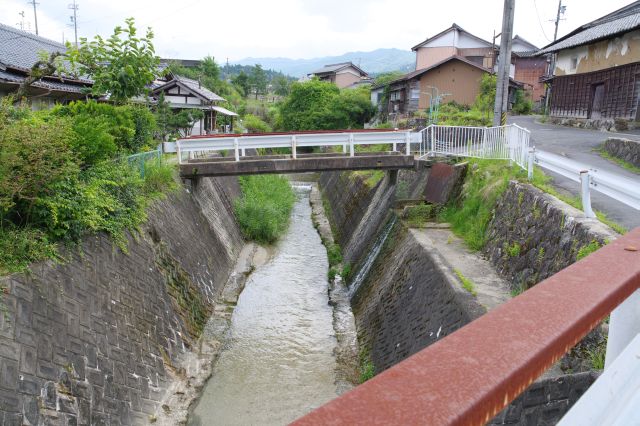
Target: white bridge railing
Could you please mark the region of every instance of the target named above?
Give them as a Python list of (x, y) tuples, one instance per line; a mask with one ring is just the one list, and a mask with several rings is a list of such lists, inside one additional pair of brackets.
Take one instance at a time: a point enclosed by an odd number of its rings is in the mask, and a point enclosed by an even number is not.
[(351, 156), (355, 156), (356, 146), (362, 146), (384, 144), (390, 145), (392, 151), (397, 151), (401, 144), (404, 154), (410, 155), (413, 141), (419, 143), (419, 134), (409, 131), (343, 131), (341, 132), (313, 132), (262, 134), (254, 134), (187, 138), (178, 140), (176, 146), (180, 164), (184, 161), (184, 154), (191, 158), (196, 154), (202, 154), (225, 151), (233, 153), (236, 161), (240, 161), (241, 157), (246, 156), (246, 150), (287, 148), (291, 149), (292, 158), (296, 159), (299, 147), (341, 147), (343, 153), (347, 153)]
[(496, 159), (509, 160), (514, 162), (524, 169), (528, 169), (529, 157), (530, 131), (515, 125), (492, 127), (478, 127), (431, 125), (421, 131), (422, 139), (420, 154), (424, 156), (434, 156), (441, 155), (488, 159)]

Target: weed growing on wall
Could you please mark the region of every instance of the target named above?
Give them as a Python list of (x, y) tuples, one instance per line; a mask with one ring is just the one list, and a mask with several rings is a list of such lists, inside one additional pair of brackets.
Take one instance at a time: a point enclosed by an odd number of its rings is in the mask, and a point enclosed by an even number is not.
[(598, 241), (594, 240), (593, 239), (590, 243), (584, 246), (579, 249), (576, 258), (576, 260), (580, 260), (586, 257), (590, 254), (596, 251), (602, 247), (602, 246)]
[(289, 183), (284, 177), (276, 175), (256, 175), (239, 177), (243, 196), (235, 201), (235, 211), (243, 234), (248, 239), (267, 244), (273, 244), (287, 229), (291, 212), (296, 199), (294, 192)]
[(461, 271), (457, 269), (454, 269), (454, 271), (457, 276), (460, 280), (462, 284), (464, 289), (466, 290), (474, 296), (477, 296), (477, 292), (476, 292), (474, 283), (469, 279), (463, 275)]

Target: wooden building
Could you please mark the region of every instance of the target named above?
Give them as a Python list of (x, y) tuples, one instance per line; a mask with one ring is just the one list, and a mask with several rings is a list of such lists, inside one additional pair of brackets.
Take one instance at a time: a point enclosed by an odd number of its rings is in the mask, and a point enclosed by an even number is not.
[(512, 51), (512, 62), (514, 70), (513, 79), (524, 84), (524, 89), (529, 95), (532, 101), (539, 104), (543, 99), (545, 92), (544, 83), (541, 82), (541, 78), (545, 75), (549, 66), (549, 61), (547, 56), (537, 56), (539, 48), (521, 37), (517, 35), (513, 38)]
[[(162, 93), (172, 109), (198, 109), (204, 112), (204, 118), (194, 124), (191, 134), (201, 135), (221, 132), (226, 130), (233, 131), (233, 120), (238, 114), (220, 106), (219, 103), (225, 102), (225, 99), (206, 88), (198, 81), (169, 73), (161, 80), (156, 82), (151, 92), (151, 96), (157, 99)], [(230, 128), (224, 129), (218, 126), (218, 115), (230, 117)]]
[[(0, 97), (15, 94), (30, 74), (32, 66), (40, 60), (39, 54), (43, 52), (49, 55), (56, 52), (65, 53), (67, 48), (62, 44), (0, 23)], [(27, 89), (28, 101), (33, 109), (48, 109), (57, 103), (67, 103), (71, 101), (85, 98), (87, 92), (93, 84), (91, 80), (69, 76), (50, 75), (33, 82)]]
[[(480, 92), (480, 85), (483, 75), (491, 73), (490, 69), (481, 66), (463, 57), (452, 56), (427, 68), (414, 71), (389, 83), (389, 97), (387, 106), (381, 106), (382, 110), (388, 113), (409, 114), (421, 109), (424, 110), (429, 108), (431, 96), (437, 92), (432, 88), (437, 88), (440, 95), (444, 95), (442, 103), (455, 102), (462, 105), (472, 106)], [(523, 84), (510, 79), (510, 96), (513, 97), (514, 90), (523, 88)], [(378, 93), (382, 86), (373, 86), (372, 93)]]
[(325, 81), (333, 83), (340, 88), (344, 88), (359, 84), (364, 80), (370, 81), (369, 75), (359, 67), (350, 62), (346, 62), (342, 63), (327, 65), (320, 69), (308, 74), (308, 78), (316, 77), (322, 81)]
[(415, 46), (411, 49), (416, 53), (416, 70), (430, 68), (451, 57), (461, 57), (479, 66), (490, 69), (494, 66), (495, 46), (491, 43), (476, 36), (470, 33), (454, 23), (451, 27), (429, 38)]
[(582, 26), (542, 49), (539, 54), (556, 54), (555, 68), (553, 72), (550, 108), (551, 116), (592, 120), (613, 119), (640, 120), (640, 113), (638, 105), (640, 98), (640, 0)]

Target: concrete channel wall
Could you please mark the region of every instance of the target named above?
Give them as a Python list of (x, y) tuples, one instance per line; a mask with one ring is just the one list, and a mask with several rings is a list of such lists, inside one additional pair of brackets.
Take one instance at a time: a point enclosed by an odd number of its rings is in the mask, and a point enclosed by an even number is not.
[(128, 237), (128, 253), (122, 253), (106, 235), (87, 237), (79, 248), (71, 251), (67, 262), (58, 264), (47, 262), (33, 265), (30, 273), (13, 275), (0, 279), (7, 292), (3, 299), (5, 313), (0, 316), (0, 424), (7, 425), (115, 425), (148, 424), (158, 409), (167, 387), (182, 374), (180, 359), (195, 344), (200, 327), (210, 313), (211, 304), (226, 282), (243, 242), (233, 215), (232, 199), (240, 193), (237, 181), (231, 178), (201, 179), (197, 187), (174, 194), (150, 208), (148, 222), (141, 227), (140, 234)]
[[(484, 313), (484, 309), (469, 293), (462, 291), (454, 282), (446, 262), (417, 242), (412, 232), (397, 222), (369, 273), (352, 300), (361, 349), (367, 353), (379, 373), (466, 324)], [(512, 182), (497, 204), (494, 217), (489, 226), (489, 241), (485, 253), (499, 272), (509, 278), (514, 288), (520, 283), (531, 286), (574, 262), (579, 251), (594, 240), (601, 244), (617, 235), (598, 221), (583, 219), (579, 211), (528, 185)], [(333, 219), (334, 232), (341, 236), (341, 243), (353, 248), (350, 238), (356, 228), (370, 228), (376, 232), (363, 232), (367, 239), (358, 241), (359, 248), (345, 253), (355, 266), (361, 263), (391, 213), (369, 217), (365, 213), (382, 192), (387, 194), (393, 182), (387, 178), (374, 188), (364, 189), (362, 180), (344, 173), (338, 177), (324, 173), (321, 179), (321, 189), (327, 198)], [(586, 371), (574, 374), (547, 375), (541, 378), (489, 423), (493, 425), (510, 424), (556, 424), (597, 377), (599, 373)], [(395, 188), (402, 198), (418, 198), (424, 195), (428, 171), (417, 172), (401, 171)], [(389, 198), (380, 208), (393, 205)], [(512, 248), (519, 244), (519, 251)]]

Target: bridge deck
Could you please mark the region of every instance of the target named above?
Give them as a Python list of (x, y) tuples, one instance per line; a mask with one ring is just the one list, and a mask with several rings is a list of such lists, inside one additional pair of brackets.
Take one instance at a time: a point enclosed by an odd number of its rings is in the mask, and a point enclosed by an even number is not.
[(316, 154), (298, 154), (296, 159), (289, 155), (277, 155), (241, 157), (238, 162), (232, 157), (215, 157), (196, 159), (180, 164), (180, 175), (184, 178), (192, 178), (206, 176), (228, 176), (253, 174), (296, 173), (330, 171), (379, 169), (386, 170), (410, 169), (415, 167), (414, 155), (403, 155), (397, 152), (380, 152), (378, 153), (359, 153), (355, 155), (330, 153)]

